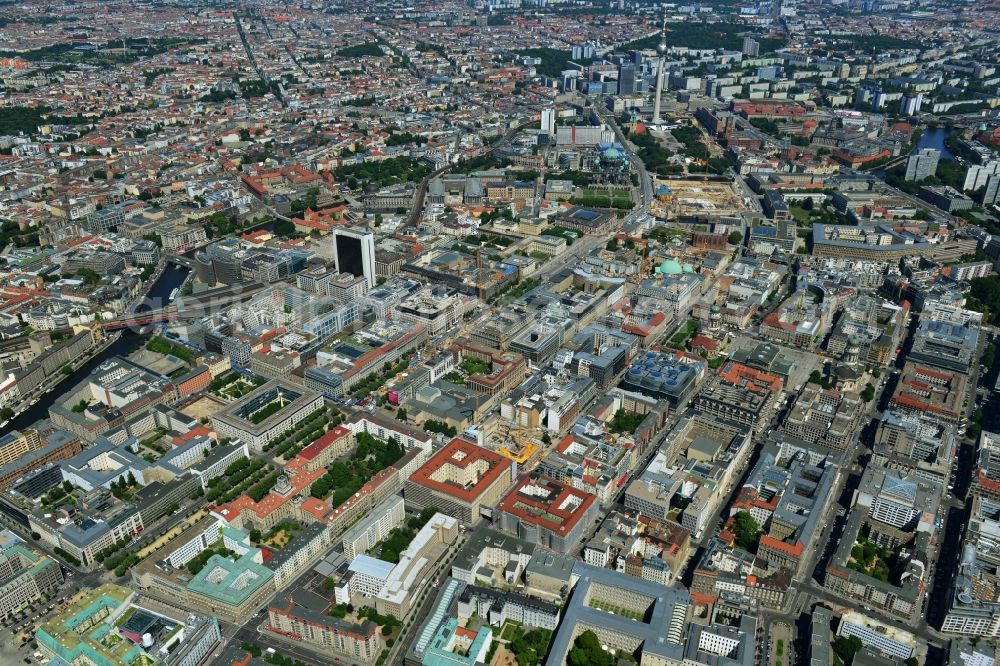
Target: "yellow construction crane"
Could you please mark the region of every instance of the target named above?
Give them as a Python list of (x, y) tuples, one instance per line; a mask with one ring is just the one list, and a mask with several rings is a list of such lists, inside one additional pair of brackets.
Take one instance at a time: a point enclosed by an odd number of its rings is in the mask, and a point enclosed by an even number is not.
[(500, 447), (497, 452), (514, 461), (521, 465), (530, 460), (541, 450), (541, 447), (527, 439), (530, 433), (540, 433), (544, 429), (536, 427), (531, 427), (513, 426), (506, 424), (502, 426), (506, 429), (505, 440), (513, 440), (516, 444), (516, 450), (512, 451), (509, 447), (505, 445)]

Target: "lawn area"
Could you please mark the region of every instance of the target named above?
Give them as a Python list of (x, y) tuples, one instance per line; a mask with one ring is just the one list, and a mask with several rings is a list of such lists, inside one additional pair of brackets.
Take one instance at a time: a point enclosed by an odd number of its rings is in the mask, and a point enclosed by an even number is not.
[(274, 548), (282, 548), (288, 544), (302, 527), (297, 521), (289, 520), (281, 523), (272, 528), (263, 539), (262, 543), (267, 546)]
[(460, 364), (460, 369), (468, 375), (481, 374), (485, 374), (489, 372), (490, 368), (488, 361), (473, 357), (465, 357)]
[(588, 190), (582, 196), (570, 198), (570, 203), (580, 206), (591, 208), (606, 208), (627, 209), (631, 208), (633, 204), (630, 196), (626, 193), (621, 194), (600, 190)]
[(501, 638), (507, 641), (511, 641), (517, 634), (520, 624), (512, 620), (508, 620), (501, 632)]
[(789, 210), (796, 222), (805, 224), (810, 223), (810, 215), (808, 211), (799, 206), (794, 205), (790, 205)]
[(670, 344), (678, 348), (682, 347), (687, 340), (689, 338), (697, 331), (698, 323), (695, 319), (690, 319), (677, 330), (670, 339)]
[(621, 617), (638, 621), (643, 621), (643, 615), (637, 612), (625, 609), (617, 606), (592, 599), (587, 603), (590, 607), (617, 615)]
[(676, 237), (688, 237), (688, 232), (678, 229), (660, 226), (648, 231), (643, 234), (643, 238), (656, 240), (662, 242), (667, 242)]
[(234, 371), (218, 377), (212, 381), (209, 388), (211, 392), (220, 397), (230, 400), (236, 400), (241, 398), (254, 389), (266, 383), (267, 379), (260, 377), (250, 377)]
[(284, 399), (280, 398), (276, 398), (265, 406), (249, 415), (249, 420), (254, 424), (259, 424), (282, 409), (285, 405)]
[(167, 355), (172, 355), (186, 362), (190, 362), (194, 358), (196, 354), (195, 350), (189, 348), (169, 341), (159, 336), (151, 338), (145, 346), (150, 351)]

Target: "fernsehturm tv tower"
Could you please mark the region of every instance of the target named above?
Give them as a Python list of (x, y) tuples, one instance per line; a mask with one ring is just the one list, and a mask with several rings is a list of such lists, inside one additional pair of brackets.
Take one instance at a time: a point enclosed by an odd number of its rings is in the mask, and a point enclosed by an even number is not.
[(657, 125), (662, 123), (661, 112), (661, 98), (664, 79), (667, 47), (666, 40), (666, 17), (664, 11), (661, 30), (661, 40), (657, 47), (657, 51), (659, 56), (652, 124)]

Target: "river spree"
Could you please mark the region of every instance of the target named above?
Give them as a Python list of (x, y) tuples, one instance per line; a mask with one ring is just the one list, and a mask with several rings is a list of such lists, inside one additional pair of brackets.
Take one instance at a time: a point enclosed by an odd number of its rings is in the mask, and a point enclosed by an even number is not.
[[(81, 381), (104, 361), (115, 356), (126, 356), (141, 346), (149, 336), (138, 332), (126, 329), (109, 346), (86, 362), (63, 380), (55, 389), (41, 398), (38, 402), (16, 416), (4, 427), (4, 431), (17, 430), (29, 427), (37, 420), (47, 418), (49, 405), (66, 391)], [(171, 301), (170, 295), (183, 284), (190, 271), (186, 268), (169, 265), (150, 290), (147, 298), (136, 310), (141, 311), (161, 307)]]

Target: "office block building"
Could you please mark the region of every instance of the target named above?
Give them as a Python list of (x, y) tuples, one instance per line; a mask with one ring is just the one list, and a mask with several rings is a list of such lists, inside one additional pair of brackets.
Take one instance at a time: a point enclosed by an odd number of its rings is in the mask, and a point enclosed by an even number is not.
[(931, 176), (935, 175), (940, 157), (940, 151), (935, 149), (921, 149), (908, 157), (905, 176), (905, 181), (920, 181)]
[(362, 276), (366, 279), (369, 288), (374, 288), (376, 283), (374, 234), (368, 231), (340, 228), (336, 228), (333, 235), (335, 265), (339, 273), (349, 273), (355, 276)]

